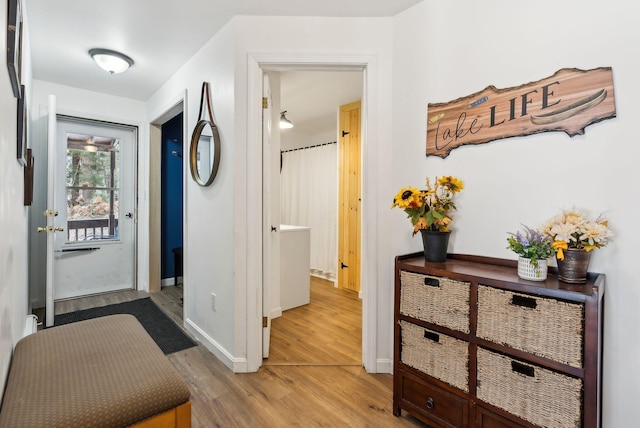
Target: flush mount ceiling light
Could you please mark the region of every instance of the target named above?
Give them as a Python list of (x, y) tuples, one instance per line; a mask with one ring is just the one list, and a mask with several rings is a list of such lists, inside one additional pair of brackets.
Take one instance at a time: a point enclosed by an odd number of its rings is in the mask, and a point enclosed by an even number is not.
[(293, 128), (293, 126), (294, 126), (290, 120), (286, 118), (285, 113), (286, 115), (287, 111), (282, 111), (281, 114), (280, 118), (279, 127), (282, 129), (286, 129)]
[(134, 61), (129, 57), (121, 53), (107, 49), (96, 48), (89, 50), (89, 54), (100, 67), (111, 74), (121, 73), (125, 71), (134, 64)]

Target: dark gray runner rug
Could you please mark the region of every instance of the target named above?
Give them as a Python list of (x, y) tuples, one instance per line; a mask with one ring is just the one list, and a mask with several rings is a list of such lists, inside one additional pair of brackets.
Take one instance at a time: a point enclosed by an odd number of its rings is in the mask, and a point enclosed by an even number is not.
[(88, 319), (117, 314), (129, 314), (134, 315), (166, 355), (171, 354), (194, 346), (197, 344), (187, 336), (149, 297), (132, 301), (68, 313), (64, 314), (56, 315), (54, 319), (54, 326), (58, 326)]

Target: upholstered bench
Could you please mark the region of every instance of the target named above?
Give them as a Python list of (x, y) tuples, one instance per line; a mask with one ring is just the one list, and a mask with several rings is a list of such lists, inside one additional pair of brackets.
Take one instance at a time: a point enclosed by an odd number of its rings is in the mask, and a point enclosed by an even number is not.
[(70, 428), (75, 427), (191, 427), (190, 392), (188, 386), (168, 359), (133, 315), (113, 315), (46, 329), (22, 338), (15, 346), (0, 412), (0, 428), (25, 427)]

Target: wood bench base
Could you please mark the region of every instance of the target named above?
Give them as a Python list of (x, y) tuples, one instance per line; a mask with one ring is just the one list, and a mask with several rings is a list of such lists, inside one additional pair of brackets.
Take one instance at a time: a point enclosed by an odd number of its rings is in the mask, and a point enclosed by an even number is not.
[(187, 428), (191, 427), (191, 402), (190, 401), (181, 405), (131, 426), (131, 428)]

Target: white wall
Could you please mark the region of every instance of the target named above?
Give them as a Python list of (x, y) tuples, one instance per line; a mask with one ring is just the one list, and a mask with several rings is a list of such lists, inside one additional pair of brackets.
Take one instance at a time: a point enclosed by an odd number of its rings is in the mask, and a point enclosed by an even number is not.
[[(3, 393), (14, 344), (21, 338), (25, 324), (25, 318), (28, 312), (27, 277), (27, 232), (29, 208), (23, 206), (23, 169), (17, 160), (16, 142), (17, 100), (14, 96), (6, 67), (0, 73), (0, 151), (0, 323), (0, 394)], [(22, 82), (26, 87), (26, 106), (30, 104), (31, 88), (31, 69), (30, 46), (28, 34), (28, 17), (25, 13), (23, 17), (24, 27), (22, 45), (23, 59)], [(3, 6), (0, 10), (0, 22), (7, 22), (7, 8)], [(6, 31), (0, 31), (0, 46), (6, 46)]]
[[(242, 275), (240, 270), (234, 265), (235, 253), (247, 245), (256, 245), (255, 241), (246, 243), (247, 238), (237, 224), (246, 211), (236, 194), (238, 175), (236, 165), (245, 162), (244, 143), (235, 138), (234, 124), (238, 113), (235, 109), (234, 66), (235, 57), (233, 32), (235, 27), (232, 21), (212, 39), (164, 85), (147, 101), (148, 117), (150, 121), (160, 116), (173, 105), (176, 94), (182, 93), (186, 88), (188, 94), (184, 112), (186, 117), (188, 137), (185, 141), (184, 151), (188, 153), (191, 135), (198, 119), (202, 82), (210, 82), (213, 113), (221, 137), (221, 155), (218, 173), (213, 183), (208, 187), (200, 187), (191, 178), (187, 169), (185, 196), (184, 275), (185, 300), (184, 305), (185, 326), (204, 344), (227, 365), (238, 371), (246, 371), (246, 353), (235, 342), (237, 336), (235, 326), (240, 312), (237, 308), (238, 291), (234, 285)], [(216, 311), (211, 308), (211, 293), (216, 293)]]
[[(593, 253), (590, 270), (607, 274), (604, 350), (604, 427), (611, 428), (637, 426), (635, 402), (640, 393), (640, 345), (632, 333), (640, 322), (640, 312), (636, 309), (640, 298), (634, 266), (640, 232), (635, 226), (639, 207), (640, 170), (637, 166), (639, 151), (636, 139), (638, 108), (636, 96), (640, 88), (637, 82), (639, 60), (632, 47), (640, 44), (640, 31), (637, 24), (640, 6), (620, 0), (605, 3), (588, 0), (521, 2), (502, 0), (436, 2), (428, 0), (397, 16), (394, 47), (393, 166), (390, 175), (394, 191), (408, 185), (421, 186), (426, 176), (454, 175), (465, 181), (465, 190), (460, 195), (450, 250), (454, 252), (515, 259), (515, 255), (505, 249), (507, 232), (517, 230), (521, 223), (536, 227), (563, 208), (582, 207), (594, 216), (601, 212), (607, 212), (615, 236), (609, 246)], [(561, 68), (570, 67), (588, 69), (610, 65), (613, 70), (617, 118), (589, 126), (584, 135), (570, 138), (565, 133), (547, 133), (457, 148), (447, 158), (425, 157), (426, 113), (427, 103), (450, 101), (494, 85), (499, 88), (511, 87), (548, 77)], [(412, 238), (410, 225), (401, 210), (389, 211), (386, 216), (393, 229), (392, 253), (397, 254), (420, 250), (419, 238)]]
[(337, 132), (337, 121), (336, 124), (332, 129), (310, 135), (305, 133), (295, 132), (295, 127), (291, 129), (286, 129), (281, 131), (282, 139), (283, 143), (282, 150), (289, 150), (297, 148), (323, 144), (337, 141), (338, 137)]
[[(372, 61), (375, 65), (371, 80), (375, 82), (371, 96), (377, 106), (390, 104), (391, 19), (284, 18), (236, 17), (206, 45), (148, 101), (148, 119), (153, 119), (169, 108), (174, 95), (186, 87), (189, 94), (186, 111), (190, 131), (195, 124), (199, 103), (201, 82), (205, 80), (211, 82), (214, 113), (221, 133), (222, 151), (219, 174), (210, 188), (200, 188), (189, 179), (187, 187), (185, 254), (186, 324), (213, 352), (236, 371), (256, 370), (262, 358), (258, 357), (259, 331), (252, 327), (261, 314), (262, 252), (262, 221), (261, 214), (262, 164), (259, 120), (248, 119), (259, 106), (247, 103), (248, 94), (257, 91), (256, 103), (260, 102), (261, 93), (248, 74), (248, 58), (253, 55), (272, 55), (297, 59), (296, 63), (315, 62), (343, 57), (356, 58), (361, 62)], [(390, 131), (390, 118), (377, 110), (368, 112), (374, 119), (368, 128), (371, 148), (364, 162), (377, 164), (376, 150), (378, 138), (387, 138)], [(374, 217), (364, 241), (369, 249), (370, 271), (365, 274), (376, 289), (377, 269), (385, 269), (389, 278), (392, 266), (379, 267), (374, 244), (366, 240), (373, 235)], [(377, 344), (387, 371), (390, 367), (391, 349), (388, 343)], [(370, 188), (369, 209), (376, 213), (377, 188), (374, 183)], [(388, 338), (391, 331), (391, 322), (382, 322), (383, 337)], [(217, 311), (210, 309), (210, 295), (216, 293)], [(248, 334), (247, 325), (253, 329)]]

